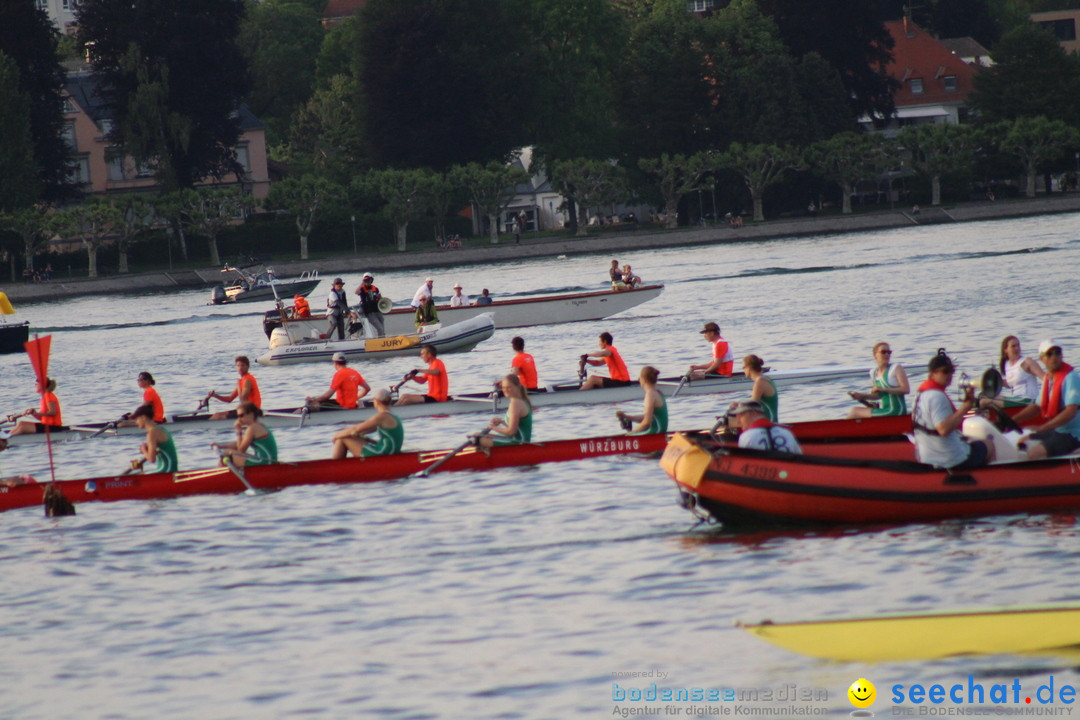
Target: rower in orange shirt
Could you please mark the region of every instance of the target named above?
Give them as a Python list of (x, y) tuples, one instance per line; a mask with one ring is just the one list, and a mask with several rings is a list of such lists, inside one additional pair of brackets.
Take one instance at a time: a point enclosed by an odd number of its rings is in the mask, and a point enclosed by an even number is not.
[(420, 356), (429, 366), (425, 369), (415, 369), (409, 372), (409, 378), (419, 383), (428, 385), (428, 393), (423, 395), (410, 393), (401, 395), (395, 405), (403, 405), (425, 403), (446, 402), (449, 398), (448, 389), (449, 385), (447, 372), (444, 363), (438, 359), (436, 347), (429, 345), (422, 345), (420, 351)]
[(709, 375), (716, 375), (729, 377), (733, 374), (734, 356), (729, 343), (721, 336), (719, 326), (714, 322), (705, 323), (704, 329), (698, 333), (704, 335), (706, 340), (713, 345), (712, 359), (709, 363), (698, 365), (691, 365), (689, 374), (691, 379), (700, 380)]
[[(206, 396), (205, 400), (208, 401), (212, 398), (227, 403), (237, 399), (241, 402), (252, 402), (257, 408), (261, 409), (261, 396), (258, 384), (254, 376), (250, 374), (250, 360), (245, 356), (238, 356), (235, 360), (236, 368), (240, 377), (233, 392), (226, 396), (220, 394), (212, 390)], [(238, 412), (234, 409), (212, 414), (210, 419), (236, 418)]]
[(363, 377), (357, 370), (347, 367), (347, 359), (345, 353), (338, 352), (333, 355), (333, 361), (336, 371), (331, 381), (330, 388), (321, 395), (306, 398), (309, 409), (314, 411), (324, 408), (336, 408), (353, 409), (357, 408), (359, 401), (370, 392), (370, 387)]
[(160, 397), (155, 388), (155, 381), (152, 375), (146, 371), (141, 371), (137, 377), (138, 386), (144, 389), (142, 405), (146, 405), (151, 407), (153, 411), (153, 419), (155, 423), (164, 423), (166, 420), (164, 411), (163, 402)]
[(54, 393), (56, 386), (56, 381), (47, 378), (44, 385), (39, 381), (36, 383), (35, 390), (41, 397), (40, 406), (37, 410), (30, 408), (23, 412), (22, 416), (31, 416), (35, 419), (31, 421), (20, 420), (11, 431), (10, 435), (32, 434), (46, 432), (46, 427), (57, 430), (67, 429), (63, 426), (59, 401)]
[(524, 388), (528, 391), (536, 391), (538, 387), (538, 376), (533, 355), (524, 352), (525, 343), (522, 337), (514, 337), (511, 342), (512, 348), (516, 353), (511, 363), (514, 372), (520, 380)]
[(598, 375), (591, 375), (581, 386), (580, 390), (627, 386), (632, 385), (627, 367), (618, 351), (613, 345), (613, 336), (607, 332), (602, 332), (599, 337), (600, 350), (581, 356), (582, 367), (586, 364), (594, 366), (607, 365), (610, 377), (605, 377)]

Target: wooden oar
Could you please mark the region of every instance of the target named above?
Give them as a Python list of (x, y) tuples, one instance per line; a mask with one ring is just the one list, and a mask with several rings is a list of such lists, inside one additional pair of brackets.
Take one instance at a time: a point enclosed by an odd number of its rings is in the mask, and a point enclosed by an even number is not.
[(479, 439), (491, 433), (491, 428), (489, 427), (474, 435), (470, 435), (466, 441), (452, 450), (446, 455), (433, 463), (426, 468), (412, 475), (413, 478), (425, 478), (437, 469), (468, 447), (478, 444)]

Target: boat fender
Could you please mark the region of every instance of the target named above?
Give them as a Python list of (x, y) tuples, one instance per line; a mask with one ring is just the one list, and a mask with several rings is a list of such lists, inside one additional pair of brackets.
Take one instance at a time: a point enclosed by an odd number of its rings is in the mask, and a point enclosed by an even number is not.
[(212, 298), (211, 300), (213, 304), (225, 304), (228, 300), (226, 292), (223, 286), (217, 284), (212, 291)]
[(676, 433), (669, 442), (660, 460), (660, 466), (670, 477), (680, 484), (696, 489), (701, 483), (712, 458), (710, 454), (681, 433)]
[(14, 314), (14, 309), (10, 301), (5, 293), (0, 292), (0, 314), (7, 315)]

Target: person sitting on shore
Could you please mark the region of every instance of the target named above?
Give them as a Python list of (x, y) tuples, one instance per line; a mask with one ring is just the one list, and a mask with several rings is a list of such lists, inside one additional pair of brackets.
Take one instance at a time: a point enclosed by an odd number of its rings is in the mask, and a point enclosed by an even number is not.
[(906, 395), (911, 391), (904, 367), (899, 364), (891, 364), (892, 350), (887, 342), (879, 342), (872, 347), (876, 365), (870, 372), (872, 387), (869, 393), (852, 391), (847, 394), (854, 399), (861, 402), (879, 401), (876, 407), (867, 406), (853, 407), (849, 414), (849, 418), (866, 418), (880, 416), (892, 416), (907, 415)]
[(631, 424), (627, 431), (627, 435), (640, 435), (662, 433), (666, 433), (668, 424), (668, 410), (664, 396), (656, 387), (659, 371), (651, 366), (646, 366), (640, 371), (639, 382), (644, 392), (644, 400), (643, 413), (639, 415), (630, 415), (620, 410), (615, 412), (617, 419), (625, 426)]
[(610, 377), (605, 377), (595, 374), (588, 377), (581, 386), (580, 390), (627, 386), (632, 384), (627, 367), (618, 351), (613, 345), (613, 336), (607, 332), (602, 332), (599, 337), (600, 350), (583, 355), (580, 360), (582, 368), (586, 365), (598, 366), (607, 365)]
[[(371, 395), (377, 413), (370, 418), (336, 433), (333, 437), (333, 446), (332, 459), (338, 460), (343, 459), (351, 452), (355, 457), (368, 457), (395, 454), (401, 452), (404, 436), (404, 429), (401, 420), (389, 410), (391, 398), (390, 392), (384, 388), (378, 388)], [(363, 436), (374, 431), (377, 439), (372, 440)]]

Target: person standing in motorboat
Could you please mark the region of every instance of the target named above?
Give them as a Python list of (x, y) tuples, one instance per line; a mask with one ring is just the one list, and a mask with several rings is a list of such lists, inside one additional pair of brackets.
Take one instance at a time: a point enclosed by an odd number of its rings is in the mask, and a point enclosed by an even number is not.
[(428, 277), (423, 284), (417, 290), (410, 304), (411, 307), (415, 309), (420, 307), (423, 298), (433, 298), (433, 278)]
[(364, 273), (361, 285), (356, 288), (355, 292), (360, 298), (359, 308), (361, 315), (370, 322), (378, 337), (385, 337), (385, 329), (383, 313), (379, 310), (379, 303), (382, 298), (379, 288), (373, 284), (374, 277), (369, 273)]
[(1003, 339), (1001, 347), (1001, 355), (999, 365), (1005, 387), (1010, 389), (1010, 395), (1030, 401), (1036, 400), (1039, 396), (1040, 384), (1044, 377), (1045, 373), (1041, 365), (1035, 359), (1023, 357), (1020, 343), (1017, 337), (1010, 335)]
[(955, 368), (953, 362), (941, 348), (928, 364), (928, 378), (918, 389), (912, 413), (912, 421), (917, 458), (920, 462), (951, 470), (958, 470), (979, 468), (993, 461), (997, 457), (992, 439), (967, 441), (960, 430), (965, 414), (975, 405), (974, 388), (969, 386), (964, 389), (964, 398), (959, 408), (955, 407), (946, 391), (954, 376)]
[(852, 391), (848, 393), (850, 397), (861, 402), (879, 401), (877, 407), (864, 406), (852, 408), (848, 418), (866, 418), (878, 416), (896, 416), (908, 414), (906, 403), (906, 396), (910, 391), (909, 382), (902, 364), (891, 364), (892, 352), (888, 342), (879, 342), (873, 346), (873, 354), (877, 366), (870, 371), (872, 389), (867, 393)]
[(344, 287), (344, 280), (338, 276), (333, 282), (327, 300), (327, 316), (329, 323), (327, 334), (327, 339), (332, 341), (335, 328), (338, 332), (339, 340), (344, 340), (346, 336), (345, 331), (345, 320), (349, 313), (347, 297)]
[(1037, 402), (1032, 403), (1020, 411), (1013, 419), (1019, 424), (1026, 420), (1041, 417), (1041, 424), (1034, 428), (1034, 432), (1020, 438), (1019, 443), (1026, 444), (1028, 457), (1034, 459), (1071, 454), (1080, 446), (1080, 375), (1064, 360), (1061, 346), (1050, 339), (1042, 341), (1039, 347), (1039, 356), (1046, 368)]

